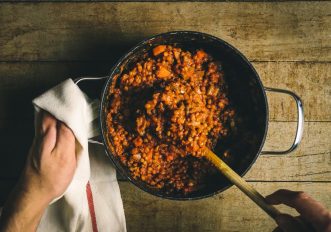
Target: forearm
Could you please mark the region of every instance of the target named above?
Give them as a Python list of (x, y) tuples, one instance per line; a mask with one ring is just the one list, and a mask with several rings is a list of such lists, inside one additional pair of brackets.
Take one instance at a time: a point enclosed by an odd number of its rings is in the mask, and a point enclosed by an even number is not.
[(27, 158), (27, 162), (19, 183), (5, 204), (0, 221), (0, 232), (7, 231), (11, 232), (22, 231), (35, 231), (46, 208), (52, 200), (62, 195), (70, 184), (76, 169), (75, 136), (72, 132), (65, 124), (58, 121), (52, 116), (43, 111), (41, 123), (36, 126), (36, 136)]
[(44, 211), (48, 205), (49, 201), (47, 199), (19, 186), (20, 187), (16, 187), (10, 196), (5, 205), (0, 219), (0, 232), (6, 231), (10, 232), (23, 231), (35, 231), (39, 223)]

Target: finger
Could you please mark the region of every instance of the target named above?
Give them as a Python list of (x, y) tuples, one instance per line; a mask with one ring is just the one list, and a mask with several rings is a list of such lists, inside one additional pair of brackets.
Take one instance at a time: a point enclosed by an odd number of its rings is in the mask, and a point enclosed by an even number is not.
[(56, 121), (57, 122), (56, 118), (46, 111), (42, 110), (41, 111), (40, 113), (36, 115), (35, 122), (35, 137), (38, 138), (43, 137), (49, 127), (57, 126), (56, 125)]
[(45, 154), (50, 154), (54, 148), (56, 144), (57, 134), (56, 123), (56, 121), (54, 125), (53, 120), (52, 118), (44, 118), (46, 119), (45, 124), (45, 131), (42, 137), (41, 136), (40, 150), (40, 154), (47, 153)]
[(287, 205), (296, 209), (306, 221), (310, 221), (314, 225), (318, 225), (318, 227), (325, 226), (328, 220), (330, 220), (330, 214), (328, 210), (321, 204), (312, 198), (307, 194), (303, 192), (292, 191), (283, 189), (278, 191), (266, 197), (266, 201), (270, 204), (283, 204)]
[(284, 189), (281, 189), (270, 195), (266, 197), (266, 199), (267, 203), (276, 205), (279, 204), (284, 204), (291, 207), (296, 209), (300, 214), (305, 213), (306, 209), (308, 208), (311, 209), (307, 211), (311, 211), (317, 208), (317, 209), (324, 208), (322, 205), (310, 197), (307, 193), (300, 191), (292, 191)]
[(42, 115), (42, 122), (40, 130), (41, 130), (41, 134), (45, 134), (47, 130), (51, 127), (52, 127), (56, 128), (57, 122), (56, 118), (52, 115), (46, 111), (44, 111)]
[(46, 155), (46, 156), (50, 154), (54, 147), (56, 142), (56, 127), (50, 126), (47, 130), (44, 135), (40, 136), (36, 136), (33, 141), (33, 143), (30, 149), (28, 159), (27, 165), (31, 165), (34, 169), (38, 171), (40, 168), (40, 163), (42, 159), (41, 157)]
[[(55, 148), (56, 147), (57, 150), (60, 150), (65, 151), (65, 150), (69, 151), (73, 151), (75, 150), (75, 137), (73, 133), (70, 128), (67, 127), (64, 123), (60, 122), (59, 121), (57, 126), (58, 130), (57, 137)], [(74, 152), (72, 153), (76, 154)]]
[(267, 203), (275, 205), (281, 204), (285, 204), (289, 206), (294, 207), (294, 202), (292, 201), (296, 200), (297, 196), (302, 193), (302, 192), (286, 190), (287, 189), (281, 189), (273, 193), (265, 198), (267, 202)]
[(302, 227), (300, 223), (293, 217), (291, 215), (285, 214), (281, 214), (277, 216), (275, 220), (276, 220), (276, 222), (283, 231), (288, 232), (301, 232), (305, 231)]
[(40, 120), (38, 125), (35, 125), (39, 128), (35, 130), (37, 131), (36, 135), (34, 139), (31, 151), (31, 155), (36, 164), (39, 162), (40, 158), (41, 155), (46, 153), (46, 154), (50, 153), (53, 149), (55, 145), (56, 139), (56, 119), (46, 111), (42, 111), (39, 116), (40, 116), (39, 120)]

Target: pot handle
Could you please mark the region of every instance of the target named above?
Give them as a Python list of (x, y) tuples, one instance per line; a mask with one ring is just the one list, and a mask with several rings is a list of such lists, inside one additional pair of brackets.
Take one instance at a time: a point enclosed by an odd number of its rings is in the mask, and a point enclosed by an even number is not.
[(304, 123), (304, 113), (303, 104), (299, 96), (293, 92), (292, 92), (288, 90), (273, 88), (265, 87), (264, 89), (267, 91), (276, 92), (286, 94), (291, 96), (296, 101), (297, 109), (297, 128), (295, 138), (290, 148), (284, 151), (262, 151), (261, 154), (266, 155), (264, 154), (279, 155), (284, 155), (289, 153), (296, 149), (297, 147), (300, 143), (302, 139)]
[[(77, 85), (81, 82), (87, 81), (91, 81), (102, 80), (108, 78), (108, 76), (104, 76), (102, 77), (80, 77), (73, 79), (73, 82)], [(90, 138), (89, 137), (88, 142), (91, 143), (102, 145), (104, 145), (101, 139), (99, 137), (101, 136), (96, 136), (98, 137)]]
[(77, 86), (80, 82), (87, 81), (93, 81), (100, 80), (108, 78), (108, 76), (104, 76), (102, 77), (80, 77), (73, 79), (73, 81)]

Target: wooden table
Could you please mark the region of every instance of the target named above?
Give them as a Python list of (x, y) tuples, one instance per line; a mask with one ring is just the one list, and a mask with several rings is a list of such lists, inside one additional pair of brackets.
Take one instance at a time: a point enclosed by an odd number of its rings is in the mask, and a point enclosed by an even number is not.
[[(292, 90), (302, 97), (305, 108), (305, 128), (302, 143), (298, 149), (289, 156), (261, 156), (244, 178), (265, 195), (281, 188), (306, 191), (331, 209), (331, 27), (331, 2), (279, 2), (193, 2), (42, 2), (38, 3), (26, 2), (0, 3), (0, 148), (0, 199), (1, 205), (15, 183), (22, 168), (33, 134), (33, 115), (31, 99), (66, 78), (84, 75), (105, 75), (112, 65), (128, 48), (142, 39), (154, 34), (173, 30), (196, 30), (208, 33), (224, 39), (239, 49), (247, 56), (259, 73), (265, 86), (281, 88)], [(234, 187), (209, 199), (189, 202), (176, 202), (162, 199), (146, 194), (124, 180), (120, 185), (126, 214), (128, 231), (271, 231), (275, 224), (257, 207)], [(266, 144), (264, 149), (285, 149), (292, 141), (295, 132), (296, 122), (295, 104), (289, 97), (273, 94), (268, 94), (270, 110), (270, 127)], [(279, 207), (285, 212), (295, 212), (285, 207)]]

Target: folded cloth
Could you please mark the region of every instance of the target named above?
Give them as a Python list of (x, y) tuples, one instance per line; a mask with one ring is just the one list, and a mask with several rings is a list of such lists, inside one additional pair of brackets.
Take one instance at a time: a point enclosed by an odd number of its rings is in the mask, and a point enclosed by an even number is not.
[(38, 227), (38, 231), (45, 231), (49, 232), (58, 231), (108, 231), (121, 232), (126, 231), (126, 225), (123, 206), (119, 188), (116, 177), (116, 172), (110, 161), (107, 159), (103, 146), (88, 143), (88, 139), (97, 135), (98, 133), (97, 127), (93, 126), (93, 122), (97, 119), (98, 105), (98, 101), (91, 101), (78, 87), (70, 78), (35, 99), (33, 101), (35, 108), (35, 121), (40, 120), (40, 115), (41, 109), (47, 111), (59, 120), (65, 123), (73, 132), (76, 138), (77, 167), (72, 181), (62, 197), (52, 202), (45, 212)]

